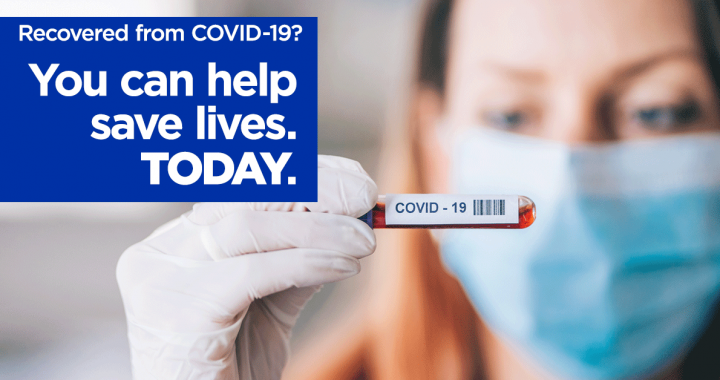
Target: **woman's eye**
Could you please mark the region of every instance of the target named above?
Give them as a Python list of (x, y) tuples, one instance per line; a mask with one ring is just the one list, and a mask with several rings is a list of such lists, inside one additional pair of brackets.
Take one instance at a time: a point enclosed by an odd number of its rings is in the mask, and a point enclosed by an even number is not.
[(485, 121), (488, 125), (499, 129), (508, 130), (513, 130), (517, 129), (524, 124), (528, 122), (529, 117), (525, 113), (518, 111), (513, 111), (509, 112), (487, 112), (484, 116)]
[(699, 119), (701, 112), (699, 105), (694, 102), (688, 102), (680, 105), (644, 108), (634, 112), (633, 119), (643, 127), (655, 131), (669, 131), (677, 129), (681, 129), (693, 123)]

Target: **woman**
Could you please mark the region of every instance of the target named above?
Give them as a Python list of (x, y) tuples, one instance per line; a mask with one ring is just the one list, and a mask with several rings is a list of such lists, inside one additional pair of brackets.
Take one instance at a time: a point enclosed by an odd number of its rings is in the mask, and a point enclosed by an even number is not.
[[(372, 287), (359, 315), (326, 335), (314, 348), (297, 356), (285, 374), (287, 378), (459, 379), (620, 378), (681, 379), (719, 378), (720, 327), (714, 314), (720, 283), (720, 158), (717, 31), (718, 14), (712, 1), (650, 0), (507, 0), (439, 0), (431, 5), (423, 31), (418, 73), (408, 131), (388, 138), (388, 177), (383, 192), (410, 193), (506, 193), (527, 195), (538, 204), (538, 220), (530, 229), (514, 231), (451, 231), (433, 236), (425, 231), (389, 231), (381, 237)], [(378, 190), (358, 165), (338, 158), (320, 157), (318, 204), (202, 204), (125, 252), (118, 265), (118, 279), (126, 308), (135, 378), (278, 378), (287, 355), (287, 337), (299, 312), (319, 284), (350, 277), (359, 270), (357, 260), (375, 250), (374, 234), (353, 219), (371, 207)]]
[[(718, 84), (717, 13), (713, 3), (676, 1), (433, 1), (424, 22), (410, 129), (405, 136), (392, 136), (385, 141), (408, 143), (401, 154), (387, 156), (380, 162), (399, 164), (387, 170), (388, 174), (409, 173), (409, 177), (390, 179), (382, 190), (392, 193), (458, 192), (479, 193), (522, 193), (537, 201), (539, 221), (527, 230), (484, 233), (476, 241), (459, 234), (443, 237), (464, 242), (464, 247), (454, 247), (441, 239), (442, 255), (425, 231), (379, 232), (375, 282), (362, 316), (328, 334), (319, 344), (295, 357), (285, 374), (287, 379), (336, 379), (365, 377), (375, 379), (476, 378), (499, 379), (644, 377), (662, 379), (719, 378), (720, 316), (706, 326), (717, 294), (717, 276), (703, 284), (703, 292), (682, 294), (704, 298), (677, 332), (693, 338), (673, 340), (678, 346), (643, 356), (632, 352), (648, 346), (634, 341), (629, 331), (643, 328), (611, 319), (643, 306), (642, 298), (626, 306), (621, 295), (644, 291), (633, 279), (642, 270), (681, 287), (690, 280), (672, 277), (672, 269), (688, 262), (658, 259), (645, 266), (613, 258), (614, 275), (599, 275), (593, 271), (607, 263), (576, 258), (587, 248), (597, 257), (608, 256), (607, 251), (638, 250), (630, 245), (643, 238), (664, 240), (656, 248), (676, 249), (677, 243), (656, 234), (674, 234), (674, 239), (686, 239), (696, 233), (642, 219), (650, 215), (667, 219), (667, 213), (635, 209), (633, 214), (615, 210), (635, 196), (630, 189), (615, 195), (615, 203), (583, 202), (584, 208), (555, 206), (544, 192), (564, 194), (564, 202), (584, 200), (562, 186), (559, 173), (567, 159), (609, 159), (609, 152), (595, 157), (569, 152), (560, 161), (557, 148), (536, 141), (484, 133), (480, 144), (467, 142), (477, 137), (461, 130), (466, 127), (491, 128), (573, 145), (632, 141), (661, 136), (719, 129), (717, 93)], [(512, 240), (535, 239), (533, 233), (549, 235), (555, 228), (577, 236), (556, 236), (543, 243), (539, 239), (532, 257), (521, 257), (532, 248), (512, 244)], [(699, 211), (687, 220), (676, 214), (677, 222), (693, 224), (703, 234), (718, 234), (717, 213), (710, 224), (696, 224), (709, 215)], [(611, 169), (630, 172), (633, 162), (617, 161), (618, 166), (588, 163), (572, 168), (577, 186), (583, 170)], [(663, 318), (689, 310), (684, 303), (667, 299), (669, 310), (658, 310), (654, 317)], [(589, 264), (588, 269), (572, 269), (581, 279), (567, 278), (551, 260), (562, 260), (567, 266)], [(639, 318), (649, 326), (648, 333), (661, 335), (673, 327), (649, 318)], [(695, 254), (717, 261), (719, 246), (715, 238)], [(630, 184), (618, 176), (606, 175), (611, 192)], [(605, 223), (614, 223), (636, 236), (621, 236), (618, 229), (600, 236)], [(540, 355), (529, 346), (552, 349), (558, 345), (565, 348), (559, 355)], [(591, 294), (592, 287), (601, 290), (613, 288), (623, 292), (608, 298)], [(455, 154), (442, 146), (456, 133), (467, 143), (450, 145)], [(551, 320), (561, 320), (571, 337), (560, 337)], [(598, 236), (583, 239), (577, 224), (583, 223)], [(463, 248), (475, 255), (503, 255), (476, 260), (456, 250)], [(502, 260), (535, 273), (525, 273), (502, 267)], [(534, 298), (507, 305), (496, 298)], [(642, 170), (647, 178), (664, 171), (649, 167)], [(717, 190), (718, 173), (704, 174)], [(495, 270), (507, 277), (480, 281)], [(578, 295), (563, 289), (567, 285), (584, 287)], [(483, 249), (472, 243), (487, 243), (492, 239), (504, 239)], [(517, 331), (525, 317), (536, 325)], [(525, 281), (528, 288), (513, 289), (513, 281)], [(449, 178), (455, 170), (473, 179)], [(553, 275), (564, 280), (554, 284), (542, 275)], [(711, 210), (718, 210), (718, 201), (706, 199)], [(476, 154), (472, 150), (493, 149), (493, 154)], [(701, 149), (692, 145), (665, 152)], [(630, 220), (647, 226), (651, 232), (631, 225)], [(481, 266), (471, 273), (464, 273), (462, 267)], [(627, 355), (635, 363), (623, 363), (618, 356)], [(699, 186), (687, 175), (688, 189)], [(482, 319), (462, 292), (463, 286)], [(609, 321), (592, 320), (592, 316), (606, 316)], [(629, 147), (614, 154), (633, 153)], [(652, 284), (658, 294), (665, 286)], [(663, 175), (676, 176), (669, 167)], [(572, 243), (591, 245), (561, 247)], [(631, 154), (626, 159), (644, 160)]]

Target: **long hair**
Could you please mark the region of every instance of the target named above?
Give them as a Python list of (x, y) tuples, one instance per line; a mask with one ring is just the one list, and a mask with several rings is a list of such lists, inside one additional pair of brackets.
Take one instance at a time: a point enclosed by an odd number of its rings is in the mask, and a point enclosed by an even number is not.
[[(383, 288), (371, 289), (370, 311), (382, 310), (374, 326), (369, 351), (376, 353), (367, 360), (366, 374), (373, 379), (463, 379), (480, 378), (482, 368), (478, 346), (477, 315), (458, 281), (445, 270), (436, 243), (427, 230), (393, 230), (388, 233), (378, 232), (378, 251), (375, 255), (372, 272), (384, 281), (375, 281), (373, 285)], [(416, 97), (422, 87), (429, 87), (441, 93), (444, 85), (447, 35), (450, 20), (451, 1), (438, 1), (430, 3), (420, 27), (418, 59), (415, 73), (409, 86), (411, 90), (402, 112), (395, 115), (398, 120), (389, 120), (390, 124), (405, 127), (387, 129), (380, 161), (384, 163), (379, 181), (380, 193), (427, 193), (423, 185), (421, 157), (418, 138), (418, 113)]]
[[(680, 372), (683, 379), (720, 379), (720, 361), (718, 357), (720, 353), (720, 307), (716, 306), (715, 313), (701, 337), (685, 358), (680, 368)], [(716, 88), (720, 93), (720, 17), (718, 1), (710, 0), (693, 0), (698, 34), (705, 56), (707, 64)]]

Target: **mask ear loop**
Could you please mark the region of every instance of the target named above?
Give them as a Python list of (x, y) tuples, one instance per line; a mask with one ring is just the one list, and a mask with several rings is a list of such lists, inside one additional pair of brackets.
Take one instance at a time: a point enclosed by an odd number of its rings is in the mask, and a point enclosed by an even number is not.
[(443, 242), (448, 230), (444, 229), (431, 229), (429, 230), (431, 238), (438, 246), (441, 246)]

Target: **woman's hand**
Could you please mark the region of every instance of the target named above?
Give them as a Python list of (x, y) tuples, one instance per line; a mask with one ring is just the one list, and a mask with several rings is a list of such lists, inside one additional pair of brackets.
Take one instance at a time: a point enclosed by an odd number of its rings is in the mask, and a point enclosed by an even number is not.
[(279, 379), (287, 357), (289, 333), (303, 307), (320, 285), (344, 279), (359, 273), (359, 260), (375, 250), (375, 238), (372, 230), (357, 218), (373, 207), (377, 197), (377, 187), (357, 162), (337, 157), (319, 156), (318, 193), (317, 203), (207, 203), (195, 205), (192, 211), (161, 227), (148, 238), (126, 250), (118, 261), (117, 276), (127, 316), (134, 379)]

